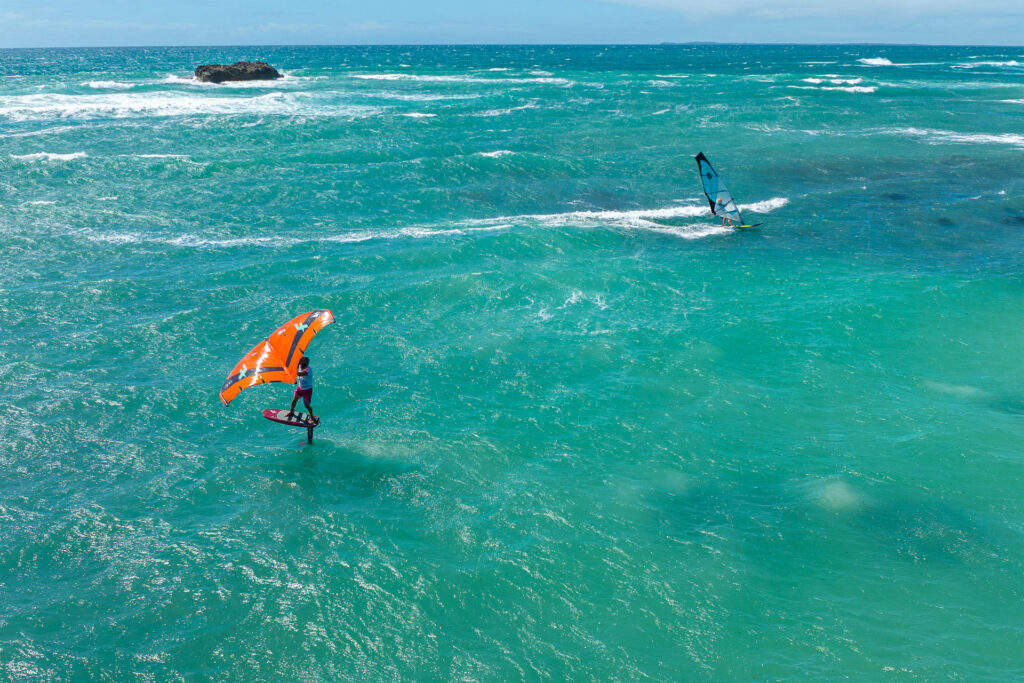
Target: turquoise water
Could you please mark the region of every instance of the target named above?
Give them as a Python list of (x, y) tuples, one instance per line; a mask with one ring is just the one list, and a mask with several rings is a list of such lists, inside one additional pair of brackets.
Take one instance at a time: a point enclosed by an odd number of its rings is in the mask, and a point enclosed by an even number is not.
[[(1019, 680), (1023, 675), (1024, 517), (1021, 440), (1024, 423), (1024, 52), (1019, 48), (665, 46), (658, 47), (193, 48), (0, 51), (0, 667), (7, 679), (552, 680)], [(310, 345), (321, 426), (311, 447), (300, 432), (261, 419), (260, 408), (287, 406), (290, 386), (256, 387), (223, 408), (216, 395), (233, 363), (283, 321), (315, 307), (330, 307), (338, 320)], [(692, 156), (706, 152), (759, 231), (729, 232), (707, 213)], [(210, 86), (187, 80), (196, 64), (265, 58), (288, 75), (276, 83)]]

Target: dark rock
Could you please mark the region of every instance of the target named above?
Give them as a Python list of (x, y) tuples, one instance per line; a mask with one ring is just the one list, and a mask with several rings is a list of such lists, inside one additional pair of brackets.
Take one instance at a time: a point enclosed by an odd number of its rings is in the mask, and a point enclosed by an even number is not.
[(198, 66), (195, 70), (195, 79), (204, 82), (218, 83), (229, 81), (269, 80), (280, 78), (282, 74), (265, 62), (240, 62), (229, 65), (223, 65), (215, 64)]

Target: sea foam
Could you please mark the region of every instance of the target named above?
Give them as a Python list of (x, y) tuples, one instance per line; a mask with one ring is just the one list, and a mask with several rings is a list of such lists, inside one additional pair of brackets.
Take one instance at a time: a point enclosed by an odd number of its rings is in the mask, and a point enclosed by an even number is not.
[(81, 83), (82, 86), (98, 89), (108, 89), (123, 90), (133, 88), (137, 84), (118, 81), (104, 80), (92, 80)]
[(0, 107), (0, 118), (21, 121), (56, 118), (86, 119), (97, 118), (126, 118), (136, 116), (175, 116), (265, 114), (358, 117), (379, 113), (381, 108), (341, 103), (329, 97), (315, 96), (308, 93), (291, 93), (273, 92), (250, 97), (228, 97), (170, 92), (138, 93), (125, 92), (80, 95), (44, 94), (23, 95), (4, 98)]
[[(506, 230), (518, 226), (533, 226), (553, 228), (596, 228), (607, 227), (630, 230), (646, 230), (671, 235), (685, 239), (695, 239), (729, 233), (731, 229), (717, 222), (700, 222), (678, 226), (661, 224), (657, 220), (709, 216), (711, 210), (705, 205), (683, 205), (663, 208), (620, 211), (578, 211), (548, 214), (531, 214), (466, 220), (442, 225), (409, 226), (387, 230), (365, 230), (306, 237), (271, 235), (236, 237), (214, 237), (191, 233), (170, 237), (130, 232), (99, 232), (89, 229), (72, 233), (93, 242), (112, 244), (161, 244), (185, 248), (210, 249), (224, 249), (248, 247), (279, 248), (309, 243), (356, 243), (376, 240), (419, 239), (460, 236)], [(756, 213), (766, 213), (786, 205), (789, 198), (777, 197), (767, 200), (739, 206), (743, 210)]]
[(536, 83), (537, 84), (568, 85), (573, 82), (565, 78), (550, 77), (512, 78), (491, 78), (463, 75), (436, 75), (397, 73), (370, 73), (368, 74), (352, 74), (350, 77), (363, 80), (400, 81), (409, 81), (429, 83), (466, 83), (499, 85)]
[(903, 128), (889, 129), (885, 132), (902, 136), (922, 138), (929, 144), (1001, 144), (1024, 148), (1024, 135), (1013, 133), (992, 134), (986, 133), (964, 133), (953, 131), (937, 129)]
[(1014, 60), (1009, 60), (1005, 61), (982, 61), (958, 64), (954, 67), (966, 69), (975, 68), (979, 66), (1002, 67), (1006, 67), (1015, 68), (1024, 67), (1024, 63)]
[(87, 157), (86, 152), (81, 152), (68, 153), (64, 154), (58, 153), (42, 152), (26, 154), (22, 155), (10, 154), (10, 158), (28, 161), (68, 161)]

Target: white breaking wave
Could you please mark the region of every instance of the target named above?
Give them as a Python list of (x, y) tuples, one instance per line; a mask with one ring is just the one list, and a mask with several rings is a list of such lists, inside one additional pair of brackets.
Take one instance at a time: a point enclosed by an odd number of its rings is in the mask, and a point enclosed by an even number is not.
[(226, 97), (168, 92), (142, 93), (125, 92), (80, 95), (40, 94), (0, 97), (0, 118), (22, 121), (44, 118), (70, 118), (83, 119), (107, 117), (219, 115), (265, 114), (358, 117), (376, 114), (383, 110), (375, 107), (345, 104), (300, 92), (292, 93), (273, 92), (252, 97)]
[(694, 240), (715, 235), (726, 234), (733, 232), (733, 229), (714, 223), (696, 223), (691, 225), (681, 226), (665, 226), (657, 225), (646, 228), (651, 231), (675, 236), (684, 239)]
[(119, 89), (121, 90), (133, 88), (136, 84), (118, 81), (100, 80), (93, 80), (91, 81), (84, 82), (80, 85), (87, 87), (98, 89)]
[(802, 79), (803, 82), (818, 84), (824, 83), (826, 78), (827, 78), (829, 82), (835, 85), (856, 85), (862, 82), (863, 78), (842, 78), (832, 75), (828, 75), (824, 77), (811, 77)]
[(790, 85), (786, 87), (794, 89), (828, 91), (839, 91), (853, 93), (873, 93), (877, 90), (877, 86), (808, 86)]
[(412, 118), (430, 118), (438, 116), (432, 113), (412, 112), (399, 114), (402, 116)]
[(77, 152), (64, 154), (45, 152), (39, 152), (22, 155), (9, 154), (10, 158), (28, 161), (66, 161), (88, 157), (85, 152)]
[(508, 150), (494, 150), (496, 151), (485, 152), (481, 152), (475, 153), (479, 156), (487, 157), (492, 158), (496, 158), (509, 155), (513, 155), (515, 152)]
[(531, 109), (538, 108), (537, 104), (534, 100), (525, 104), (513, 107), (498, 109), (493, 109), (470, 114), (471, 116), (486, 117), (493, 117), (507, 115), (517, 111), (521, 111)]
[(383, 73), (379, 74), (352, 74), (353, 78), (364, 80), (398, 81), (403, 80), (432, 83), (469, 83), (492, 84), (498, 85), (536, 83), (545, 84), (568, 85), (573, 82), (564, 78), (546, 77), (522, 78), (488, 78), (475, 76), (455, 75), (430, 75), (399, 73)]
[[(711, 215), (710, 208), (705, 204), (676, 206), (658, 209), (645, 209), (625, 211), (581, 211), (552, 214), (540, 214), (511, 217), (506, 216), (495, 219), (503, 222), (534, 221), (550, 227), (598, 227), (604, 225), (610, 225), (618, 227), (654, 227), (674, 230), (674, 226), (666, 226), (655, 223), (656, 220), (707, 216)], [(740, 210), (755, 213), (766, 213), (787, 205), (789, 200), (783, 197), (777, 197), (749, 204), (739, 204)]]
[(1006, 61), (982, 61), (953, 65), (957, 68), (974, 68), (980, 66), (1007, 67), (1024, 67), (1024, 63), (1014, 60), (1010, 60)]
[(767, 213), (783, 207), (789, 203), (789, 199), (784, 197), (775, 197), (770, 199), (748, 204), (739, 204), (739, 208), (744, 211), (749, 211), (755, 213)]
[[(666, 225), (654, 222), (659, 219), (698, 217), (711, 215), (707, 205), (683, 205), (665, 208), (625, 211), (581, 211), (550, 214), (536, 214), (465, 220), (450, 226), (411, 226), (389, 230), (374, 231), (370, 230), (304, 238), (277, 236), (228, 237), (220, 238), (191, 234), (168, 237), (151, 236), (136, 232), (118, 233), (99, 233), (90, 229), (74, 233), (93, 242), (116, 244), (133, 244), (148, 243), (193, 248), (224, 248), (247, 247), (277, 248), (309, 243), (357, 243), (373, 240), (418, 239), (453, 236), (500, 231), (531, 224), (543, 227), (552, 227), (640, 229), (669, 234), (686, 239), (693, 239), (731, 232), (731, 229), (714, 222), (704, 222), (681, 226)], [(767, 213), (788, 204), (788, 198), (777, 197), (750, 204), (741, 204), (740, 209), (756, 213)]]
[(886, 58), (880, 57), (876, 57), (872, 58), (861, 58), (857, 60), (864, 65), (875, 66), (889, 66), (894, 65), (892, 61)]
[(1012, 133), (997, 134), (975, 133), (962, 133), (953, 131), (934, 129), (904, 128), (888, 129), (886, 132), (898, 135), (923, 138), (930, 144), (1001, 144), (1024, 148), (1024, 135)]

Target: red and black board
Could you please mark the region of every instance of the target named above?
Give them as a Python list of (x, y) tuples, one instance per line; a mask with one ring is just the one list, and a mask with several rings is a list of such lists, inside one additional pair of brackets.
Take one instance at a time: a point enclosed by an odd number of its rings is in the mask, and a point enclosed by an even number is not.
[(320, 422), (319, 417), (311, 421), (309, 415), (301, 412), (293, 413), (290, 417), (288, 409), (271, 409), (270, 408), (262, 410), (262, 415), (267, 419), (279, 423), (299, 427), (306, 427), (308, 442), (312, 443), (313, 432), (314, 428), (318, 426)]

